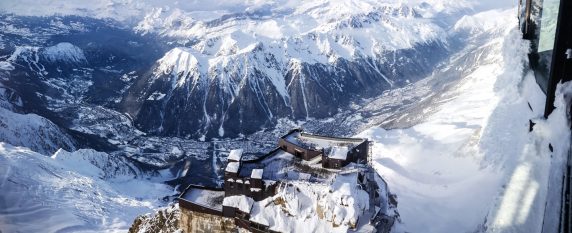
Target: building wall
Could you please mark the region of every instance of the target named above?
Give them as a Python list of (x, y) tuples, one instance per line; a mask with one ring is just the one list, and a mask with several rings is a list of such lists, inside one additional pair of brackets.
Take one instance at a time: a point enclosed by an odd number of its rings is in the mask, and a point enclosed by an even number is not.
[(322, 155), (322, 167), (326, 168), (339, 169), (347, 165), (351, 162), (358, 163), (367, 163), (367, 158), (369, 154), (369, 142), (366, 140), (348, 152), (346, 160), (342, 160), (330, 158), (325, 155)]
[(181, 208), (181, 209), (185, 209), (197, 212), (206, 213), (208, 214), (222, 216), (222, 212), (219, 210), (214, 209), (211, 207), (199, 205), (188, 201), (183, 199), (179, 199), (179, 204)]
[[(276, 184), (271, 186), (267, 187), (263, 185), (263, 181), (259, 179), (253, 179), (246, 177), (236, 177), (238, 178), (233, 178), (234, 182), (230, 182), (226, 178), (224, 182), (224, 186), (225, 196), (245, 195), (252, 198), (256, 201), (259, 201), (271, 196), (275, 195)], [(259, 188), (260, 190), (259, 192), (255, 192), (251, 191), (251, 188)], [(240, 179), (243, 182), (235, 182)]]
[(206, 233), (210, 232), (215, 233), (225, 233), (236, 232), (237, 227), (236, 226), (233, 219), (215, 215), (208, 214), (181, 208), (180, 227), (185, 233)]
[(348, 152), (347, 162), (353, 162), (357, 163), (360, 159), (361, 160), (365, 163), (367, 162), (367, 158), (369, 154), (369, 142), (366, 140)]
[(324, 155), (322, 155), (322, 167), (324, 168), (339, 169), (346, 165), (347, 165), (348, 162), (344, 160), (334, 159), (328, 157)]

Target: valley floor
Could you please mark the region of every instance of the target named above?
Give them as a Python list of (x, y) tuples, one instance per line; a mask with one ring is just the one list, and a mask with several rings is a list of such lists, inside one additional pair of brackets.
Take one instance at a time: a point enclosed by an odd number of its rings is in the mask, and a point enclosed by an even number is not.
[[(387, 181), (392, 193), (397, 195), (401, 223), (394, 226), (394, 232), (539, 232), (557, 232), (558, 228), (562, 169), (566, 160), (570, 139), (565, 113), (566, 107), (562, 104), (546, 121), (543, 117), (544, 95), (536, 83), (532, 73), (526, 72), (528, 42), (521, 40), (521, 33), (515, 28), (507, 28), (506, 24), (517, 25), (510, 11), (488, 11), (467, 18), (456, 25), (461, 27), (468, 22), (479, 22), (471, 26), (475, 35), (482, 33), (490, 35), (491, 40), (481, 40), (470, 53), (476, 51), (477, 65), (452, 88), (435, 100), (434, 104), (419, 106), (415, 112), (418, 116), (407, 116), (423, 121), (411, 127), (388, 130), (378, 127), (369, 128), (358, 135), (374, 140), (374, 167)], [(529, 118), (536, 123), (533, 131), (529, 133)], [(467, 69), (461, 63), (456, 69)], [(552, 153), (549, 148), (549, 143), (555, 148)], [(563, 95), (556, 97), (562, 102)]]

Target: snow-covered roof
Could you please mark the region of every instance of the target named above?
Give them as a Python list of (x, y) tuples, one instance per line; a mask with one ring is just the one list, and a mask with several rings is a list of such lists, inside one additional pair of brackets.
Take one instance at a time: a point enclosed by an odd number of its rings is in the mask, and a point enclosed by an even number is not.
[(287, 141), (301, 147), (316, 150), (328, 149), (337, 146), (343, 146), (347, 147), (352, 148), (367, 140), (363, 138), (350, 138), (330, 137), (326, 136), (316, 135), (305, 133), (299, 131), (295, 131), (283, 137)]
[(298, 179), (301, 180), (309, 180), (311, 178), (311, 174), (307, 173), (300, 172), (298, 175)]
[(224, 191), (215, 191), (203, 189), (195, 188), (189, 188), (181, 197), (181, 198), (191, 202), (197, 204), (218, 210), (222, 211), (222, 207), (220, 202), (220, 198), (224, 197)]
[(263, 171), (263, 169), (253, 169), (251, 174), (251, 178), (256, 179), (262, 179)]
[(333, 146), (328, 156), (330, 158), (342, 160), (346, 160), (349, 149), (347, 146)]
[(244, 149), (234, 149), (236, 150), (231, 150), (229, 156), (228, 155), (228, 160), (237, 161), (241, 161), (243, 150)]
[(239, 162), (229, 162), (227, 165), (227, 166), (225, 170), (226, 172), (237, 173), (239, 170), (240, 165)]
[(236, 208), (245, 213), (250, 213), (250, 211), (254, 202), (252, 198), (244, 196), (245, 195), (241, 195), (237, 196), (233, 196), (225, 197), (223, 201), (223, 206), (233, 207)]
[(264, 184), (266, 188), (267, 188), (275, 184), (276, 182), (277, 181), (269, 180), (264, 180)]
[(228, 160), (237, 161), (237, 162), (241, 160), (242, 158), (242, 149), (235, 149), (237, 150), (231, 150), (229, 155), (228, 153)]

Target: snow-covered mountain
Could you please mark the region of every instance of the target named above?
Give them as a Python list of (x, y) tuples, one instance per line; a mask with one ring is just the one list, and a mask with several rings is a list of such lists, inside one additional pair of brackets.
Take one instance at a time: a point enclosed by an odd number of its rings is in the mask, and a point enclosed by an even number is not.
[(353, 101), (378, 95), (381, 91), (405, 85), (429, 74), (433, 67), (449, 52), (446, 30), (425, 16), (434, 8), (429, 3), (408, 5), (374, 1), (313, 1), (294, 6), (263, 5), (240, 12), (202, 15), (195, 12), (173, 11), (158, 9), (149, 14), (135, 28), (138, 32), (176, 39), (177, 43), (186, 46), (173, 48), (157, 61), (154, 67), (131, 87), (123, 101), (125, 111), (134, 117), (137, 126), (145, 131), (164, 135), (221, 137), (252, 133), (262, 128), (273, 127), (279, 118), (304, 119), (330, 117)]
[(20, 114), (12, 112), (3, 108), (0, 108), (0, 141), (18, 146), (26, 147), (43, 154), (50, 154), (56, 152), (58, 149), (63, 148), (67, 150), (75, 150), (76, 146), (73, 138), (49, 120), (43, 117), (33, 114)]
[[(61, 112), (80, 103), (113, 106), (116, 110), (130, 115), (138, 128), (146, 133), (197, 138), (230, 137), (252, 133), (264, 128), (273, 128), (280, 118), (303, 120), (331, 117), (355, 101), (376, 96), (384, 90), (403, 86), (424, 77), (456, 47), (451, 42), (444, 21), (454, 21), (459, 12), (467, 10), (473, 5), (463, 1), (414, 1), (407, 3), (397, 3), (393, 1), (300, 1), (252, 2), (232, 1), (228, 3), (206, 4), (217, 10), (205, 10), (204, 3), (177, 3), (172, 6), (164, 6), (153, 1), (109, 1), (104, 4), (86, 4), (84, 9), (72, 4), (63, 6), (50, 2), (45, 4), (63, 8), (59, 12), (76, 16), (57, 16), (48, 23), (40, 18), (52, 14), (51, 10), (20, 9), (20, 4), (1, 3), (6, 11), (33, 17), (5, 15), (3, 43), (5, 58), (1, 62), (4, 71), (13, 76), (38, 77), (41, 82), (35, 79), (5, 84), (12, 89), (27, 93), (24, 104), (33, 102), (54, 111)], [(21, 45), (22, 38), (29, 40), (31, 45)]]

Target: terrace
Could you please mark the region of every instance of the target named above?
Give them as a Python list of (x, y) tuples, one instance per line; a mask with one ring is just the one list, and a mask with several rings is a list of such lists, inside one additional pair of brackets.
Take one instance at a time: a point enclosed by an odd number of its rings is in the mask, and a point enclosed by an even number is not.
[(305, 133), (300, 130), (292, 130), (291, 132), (283, 137), (282, 138), (288, 142), (293, 144), (307, 149), (318, 150), (327, 150), (334, 147), (346, 147), (350, 149), (361, 144), (366, 141), (366, 139), (356, 138), (350, 138), (328, 137), (322, 136)]
[(243, 161), (239, 174), (240, 177), (249, 177), (253, 174), (259, 174), (262, 180), (286, 181), (293, 180), (303, 180), (313, 182), (324, 182), (332, 177), (335, 173), (335, 172), (322, 168), (319, 159), (311, 161), (305, 161), (283, 150), (279, 149), (272, 152), (260, 161), (251, 162), (247, 161)]
[(224, 196), (225, 194), (223, 190), (213, 189), (209, 189), (204, 187), (196, 186), (189, 186), (179, 197), (179, 202), (181, 206), (187, 209), (195, 211), (217, 215), (222, 215), (223, 205)]

